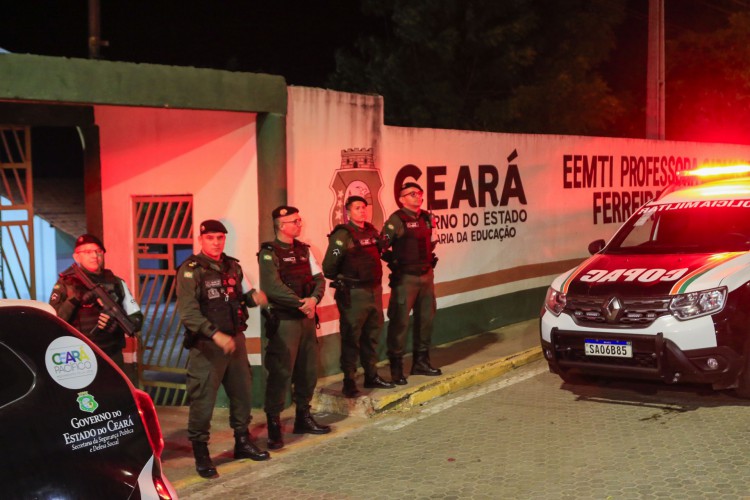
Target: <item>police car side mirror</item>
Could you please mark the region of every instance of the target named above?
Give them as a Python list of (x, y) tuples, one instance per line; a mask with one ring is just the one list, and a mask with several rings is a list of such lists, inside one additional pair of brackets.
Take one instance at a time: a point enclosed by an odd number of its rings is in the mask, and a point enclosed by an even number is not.
[(603, 239), (599, 239), (592, 242), (588, 245), (588, 250), (591, 255), (593, 255), (601, 251), (605, 246), (605, 240)]

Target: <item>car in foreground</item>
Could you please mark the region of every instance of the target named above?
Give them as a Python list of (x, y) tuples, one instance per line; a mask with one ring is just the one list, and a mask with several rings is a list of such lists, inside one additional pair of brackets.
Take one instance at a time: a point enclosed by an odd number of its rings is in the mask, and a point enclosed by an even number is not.
[(693, 180), (640, 207), (606, 244), (604, 240), (593, 241), (588, 247), (592, 256), (577, 267), (556, 278), (548, 290), (540, 321), (540, 331), (542, 350), (551, 371), (567, 381), (575, 381), (587, 376), (660, 380), (667, 383), (687, 382), (709, 384), (715, 389), (735, 388), (739, 396), (750, 397), (750, 178), (736, 174), (750, 169), (747, 165), (729, 168), (706, 169), (684, 174)]
[(58, 318), (50, 306), (41, 302), (21, 300), (0, 300), (0, 364), (3, 368), (3, 381), (0, 385), (0, 481), (1, 498), (68, 499), (98, 498), (115, 499), (177, 499), (172, 486), (162, 472), (160, 458), (164, 443), (153, 403), (146, 393), (135, 388), (121, 370), (101, 351), (79, 332)]

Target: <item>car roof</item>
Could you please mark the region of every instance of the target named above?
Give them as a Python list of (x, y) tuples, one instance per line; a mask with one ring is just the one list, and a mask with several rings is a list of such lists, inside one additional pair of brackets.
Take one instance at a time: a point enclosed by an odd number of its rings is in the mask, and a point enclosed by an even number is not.
[(23, 306), (36, 308), (50, 313), (56, 316), (56, 312), (53, 307), (49, 304), (45, 302), (35, 300), (27, 299), (0, 299), (0, 307)]
[(681, 188), (670, 192), (649, 204), (659, 204), (716, 200), (745, 200), (750, 199), (750, 178), (743, 177), (709, 182), (698, 185)]

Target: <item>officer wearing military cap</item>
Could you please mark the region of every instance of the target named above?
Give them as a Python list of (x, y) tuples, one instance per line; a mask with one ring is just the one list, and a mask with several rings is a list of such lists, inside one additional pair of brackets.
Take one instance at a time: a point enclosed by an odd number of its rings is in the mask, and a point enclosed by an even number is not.
[(259, 254), (260, 286), (268, 297), (270, 314), (266, 322), (267, 343), (264, 363), (268, 373), (264, 407), (267, 414), (269, 449), (278, 449), (284, 446), (280, 415), (285, 406), (286, 399), (291, 389), (292, 400), (296, 407), (296, 413), (293, 433), (298, 434), (324, 434), (330, 432), (330, 427), (316, 422), (310, 412), (310, 404), (317, 381), (318, 365), (318, 350), (316, 330), (316, 307), (324, 293), (325, 281), (319, 265), (307, 245), (295, 239), (301, 234), (302, 219), (297, 208), (289, 206), (279, 206), (271, 212), (276, 236), (274, 241), (262, 243)]
[(205, 220), (200, 225), (200, 235), (198, 239), (201, 251), (185, 260), (178, 270), (176, 278), (177, 308), (186, 331), (185, 347), (189, 349), (187, 368), (187, 388), (190, 405), (188, 421), (188, 438), (192, 442), (197, 473), (203, 477), (215, 477), (217, 472), (209, 454), (208, 447), (210, 424), (219, 388), (222, 384), (230, 401), (229, 422), (235, 437), (234, 457), (261, 461), (270, 458), (269, 452), (259, 450), (252, 441), (248, 429), (251, 418), (251, 401), (252, 387), (251, 372), (247, 356), (244, 332), (246, 328), (247, 308), (267, 304), (264, 292), (253, 290), (243, 293), (243, 273), (238, 260), (224, 253), (227, 230), (222, 222), (215, 220)]
[(442, 373), (440, 369), (432, 367), (429, 354), (436, 303), (433, 268), (437, 260), (433, 252), (436, 242), (432, 240), (433, 219), (431, 213), (421, 210), (423, 190), (416, 182), (404, 183), (399, 192), (399, 203), (402, 208), (394, 212), (386, 221), (380, 235), (386, 248), (393, 247), (383, 255), (391, 270), (390, 282), (391, 292), (387, 313), (389, 320), (387, 336), (387, 352), (390, 362), (392, 382), (402, 385), (408, 383), (403, 371), (403, 359), (409, 323), (410, 310), (414, 310), (413, 333), (413, 363), (411, 369), (411, 375), (437, 376)]
[[(121, 326), (109, 315), (104, 312), (103, 305), (97, 298), (96, 294), (87, 287), (76, 274), (74, 267), (71, 266), (62, 272), (53, 288), (49, 301), (59, 317), (73, 326), (87, 336), (109, 356), (121, 368), (125, 368), (122, 351), (125, 346), (125, 333)], [(104, 266), (106, 249), (99, 238), (91, 234), (83, 234), (76, 239), (73, 257), (75, 263), (94, 284), (100, 284), (120, 306), (138, 332), (143, 322), (143, 314), (124, 281)]]
[(379, 245), (379, 231), (367, 221), (367, 200), (360, 196), (349, 196), (345, 202), (345, 206), (348, 222), (336, 226), (330, 234), (328, 246), (323, 262), (324, 276), (331, 280), (336, 289), (335, 298), (339, 313), (341, 342), (340, 366), (344, 375), (342, 394), (351, 399), (359, 394), (355, 379), (358, 358), (364, 370), (364, 388), (395, 388), (393, 383), (383, 380), (378, 374), (376, 364), (378, 360), (377, 347), (384, 323), (382, 293), (382, 268)]

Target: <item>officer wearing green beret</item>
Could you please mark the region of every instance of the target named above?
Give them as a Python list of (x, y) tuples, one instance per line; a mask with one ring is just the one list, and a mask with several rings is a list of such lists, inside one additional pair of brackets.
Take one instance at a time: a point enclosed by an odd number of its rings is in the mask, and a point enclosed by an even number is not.
[(219, 388), (222, 384), (230, 400), (230, 422), (235, 438), (234, 457), (261, 461), (270, 458), (269, 452), (259, 450), (252, 441), (248, 429), (251, 418), (252, 383), (244, 336), (248, 306), (265, 305), (267, 300), (263, 292), (252, 290), (244, 294), (242, 289), (243, 274), (238, 260), (224, 254), (227, 229), (219, 220), (207, 220), (201, 223), (199, 241), (201, 252), (190, 257), (179, 267), (176, 277), (177, 308), (186, 331), (186, 346), (189, 350), (187, 368), (187, 388), (190, 404), (188, 423), (188, 437), (192, 443), (198, 474), (204, 477), (215, 477), (217, 472), (209, 454), (208, 447), (210, 424)]
[(392, 381), (400, 385), (406, 384), (407, 380), (403, 373), (403, 358), (409, 323), (410, 311), (414, 310), (413, 335), (413, 363), (411, 369), (411, 375), (437, 376), (442, 373), (440, 369), (432, 367), (429, 354), (436, 303), (433, 268), (437, 260), (433, 252), (436, 243), (432, 239), (433, 220), (431, 213), (421, 210), (423, 190), (416, 182), (406, 182), (399, 192), (399, 202), (402, 208), (393, 213), (386, 221), (381, 233), (386, 248), (392, 246), (392, 251), (384, 252), (384, 257), (392, 272), (390, 279), (391, 294), (388, 309), (387, 355), (390, 361)]
[(285, 406), (287, 396), (291, 390), (292, 400), (296, 407), (296, 413), (293, 433), (326, 434), (332, 429), (316, 422), (310, 412), (310, 405), (317, 382), (318, 366), (318, 349), (316, 329), (316, 307), (324, 293), (325, 281), (319, 265), (307, 245), (295, 239), (301, 234), (302, 220), (297, 208), (289, 206), (280, 206), (273, 210), (272, 215), (276, 237), (274, 241), (262, 243), (259, 254), (260, 286), (268, 297), (270, 314), (266, 316), (267, 345), (264, 362), (268, 374), (264, 406), (267, 414), (268, 434), (268, 448), (274, 450), (284, 446), (280, 415)]
[(342, 392), (346, 398), (355, 398), (359, 392), (355, 379), (358, 359), (364, 369), (364, 388), (392, 388), (396, 385), (382, 379), (377, 372), (377, 347), (384, 323), (382, 293), (382, 268), (379, 245), (379, 231), (367, 221), (367, 200), (359, 196), (351, 196), (344, 201), (348, 222), (335, 227), (329, 236), (329, 243), (323, 262), (324, 276), (331, 280), (336, 289), (335, 298), (339, 313), (341, 342), (340, 366), (344, 375)]

